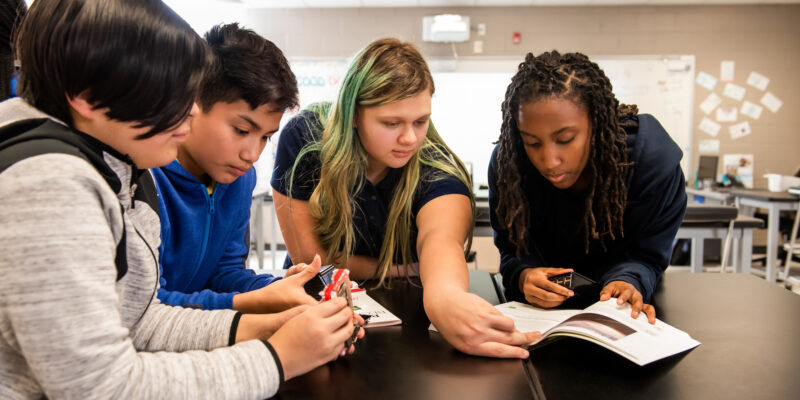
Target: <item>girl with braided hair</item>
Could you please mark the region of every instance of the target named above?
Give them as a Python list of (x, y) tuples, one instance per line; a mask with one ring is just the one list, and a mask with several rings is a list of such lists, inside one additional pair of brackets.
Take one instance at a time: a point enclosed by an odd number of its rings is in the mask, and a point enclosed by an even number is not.
[(423, 287), (423, 304), (429, 319), (453, 346), (466, 353), (486, 356), (526, 358), (529, 352), (516, 346), (536, 340), (538, 333), (523, 333), (515, 329), (514, 323), (481, 298), (468, 292), (468, 271), (465, 258), (471, 236), (473, 205), (470, 177), (463, 164), (443, 141), (430, 121), (434, 83), (427, 64), (416, 48), (396, 39), (381, 39), (371, 43), (356, 55), (343, 79), (337, 102), (310, 106), (287, 123), (280, 135), (272, 180), (273, 194), (278, 218), (289, 254), (284, 267), (301, 262), (309, 262), (318, 253), (326, 263), (349, 269), (355, 279), (377, 278), (382, 285), (390, 278), (419, 274)]
[(549, 277), (574, 270), (601, 283), (600, 300), (616, 297), (618, 304), (631, 303), (634, 319), (643, 311), (651, 323), (655, 323), (655, 310), (649, 303), (655, 287), (668, 263), (672, 245), (686, 207), (684, 178), (680, 165), (682, 152), (655, 118), (646, 114), (637, 115), (637, 107), (621, 105), (615, 97), (609, 80), (601, 69), (583, 54), (552, 51), (536, 56), (528, 53), (508, 87), (502, 107), (503, 119), (501, 133), (489, 167), (491, 225), (495, 232), (495, 243), (501, 254), (501, 270), (508, 300), (526, 301), (540, 307), (549, 308), (558, 306), (574, 295), (573, 291), (550, 281)]

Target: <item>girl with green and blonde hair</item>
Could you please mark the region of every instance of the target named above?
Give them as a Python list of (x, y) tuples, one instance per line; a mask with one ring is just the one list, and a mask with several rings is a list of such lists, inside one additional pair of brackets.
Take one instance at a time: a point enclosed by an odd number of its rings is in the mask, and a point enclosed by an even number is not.
[(425, 60), (413, 45), (394, 39), (381, 39), (370, 44), (356, 55), (345, 76), (336, 103), (315, 104), (300, 113), (285, 126), (280, 136), (272, 181), (276, 211), (289, 254), (285, 265), (311, 261), (316, 254), (322, 255), (323, 262), (349, 269), (354, 279), (377, 279), (385, 285), (391, 277), (419, 275), (424, 288), (424, 306), (429, 318), (452, 345), (469, 354), (505, 357), (527, 357), (527, 351), (514, 346), (534, 341), (536, 334), (518, 332), (511, 321), (478, 296), (468, 293), (468, 273), (465, 256), (470, 246), (474, 203), (469, 175), (463, 164), (444, 142), (430, 121), (433, 80)]

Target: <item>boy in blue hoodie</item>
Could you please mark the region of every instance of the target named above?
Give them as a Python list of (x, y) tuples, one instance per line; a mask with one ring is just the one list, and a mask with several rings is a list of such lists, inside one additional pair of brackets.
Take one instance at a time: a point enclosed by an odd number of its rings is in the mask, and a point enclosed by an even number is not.
[(168, 304), (208, 309), (233, 309), (243, 312), (277, 312), (302, 304), (314, 305), (316, 301), (305, 293), (302, 285), (317, 273), (318, 267), (290, 269), (285, 280), (269, 275), (258, 275), (244, 266), (249, 250), (249, 212), (257, 175), (253, 167), (271, 136), (277, 131), (284, 111), (298, 105), (297, 82), (283, 54), (274, 44), (250, 30), (241, 28), (236, 23), (212, 28), (205, 36), (213, 54), (213, 64), (202, 82), (198, 102), (200, 108), (191, 122), (191, 134), (179, 148), (177, 160), (152, 171), (158, 188), (162, 233), (160, 260), (162, 271), (159, 299)]

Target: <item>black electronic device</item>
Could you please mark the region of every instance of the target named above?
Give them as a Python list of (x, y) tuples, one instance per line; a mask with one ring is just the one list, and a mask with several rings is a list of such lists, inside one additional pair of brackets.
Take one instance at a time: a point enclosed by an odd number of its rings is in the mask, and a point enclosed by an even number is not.
[(578, 273), (574, 271), (552, 276), (548, 278), (549, 280), (574, 291), (574, 290), (583, 286), (590, 285), (594, 285), (597, 283), (595, 281)]
[(321, 267), (319, 273), (303, 285), (306, 293), (318, 300), (322, 298), (320, 294), (325, 288), (327, 286), (333, 283), (333, 278), (336, 268), (332, 265), (326, 265)]
[(559, 308), (563, 308), (567, 309), (574, 308), (584, 308), (596, 302), (599, 298), (599, 294), (601, 289), (601, 285), (593, 280), (575, 271), (552, 276), (547, 279), (573, 291), (574, 296), (566, 300)]

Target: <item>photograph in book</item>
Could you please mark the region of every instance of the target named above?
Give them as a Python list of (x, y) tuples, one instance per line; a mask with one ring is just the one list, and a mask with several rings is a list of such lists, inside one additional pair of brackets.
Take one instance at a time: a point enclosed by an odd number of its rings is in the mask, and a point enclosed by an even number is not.
[(589, 330), (609, 340), (614, 341), (624, 338), (636, 332), (635, 330), (615, 320), (600, 314), (590, 313), (582, 313), (569, 318), (560, 324), (561, 327), (574, 327)]

